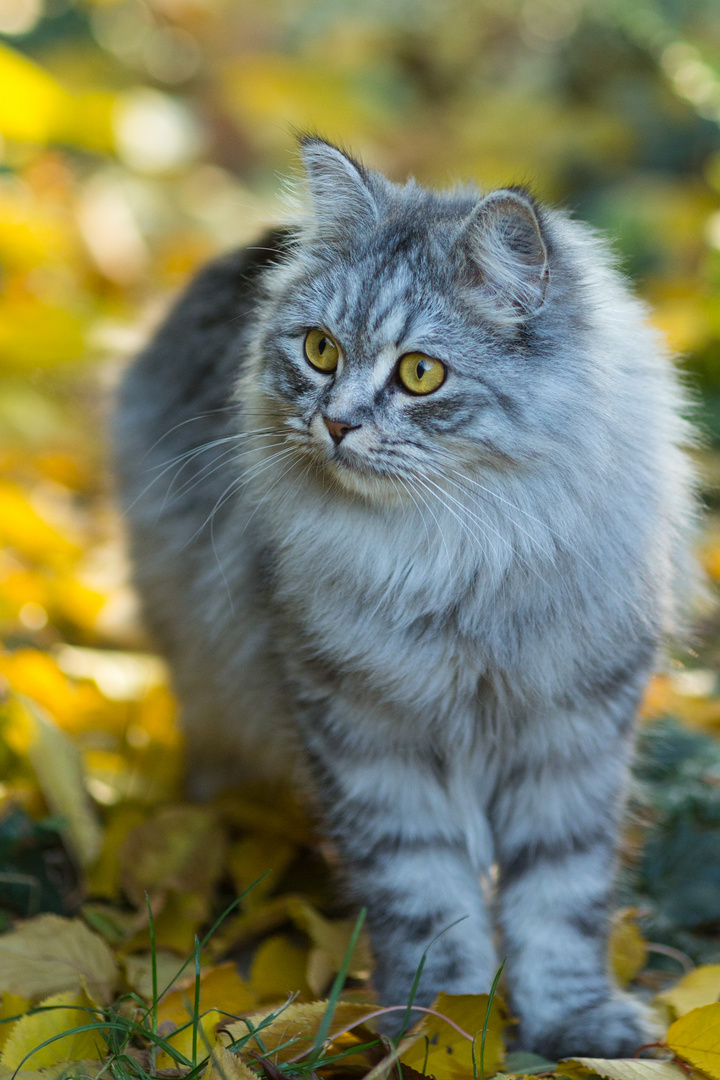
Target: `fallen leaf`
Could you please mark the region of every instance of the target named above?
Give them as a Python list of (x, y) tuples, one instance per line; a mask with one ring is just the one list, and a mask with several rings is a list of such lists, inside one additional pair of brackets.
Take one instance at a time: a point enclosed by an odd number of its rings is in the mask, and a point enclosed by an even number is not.
[[(4, 993), (0, 995), (0, 1020), (6, 1021), (12, 1017), (19, 1017), (31, 1007), (31, 1003), (28, 999), (18, 995), (10, 993)], [(0, 1051), (3, 1048), (10, 1034), (12, 1027), (8, 1022), (0, 1024)]]
[(636, 923), (634, 908), (626, 908), (617, 912), (613, 918), (608, 945), (608, 953), (611, 970), (620, 986), (624, 987), (631, 983), (646, 966), (648, 954), (646, 943)]
[[(152, 972), (153, 966), (151, 953), (144, 953), (125, 957), (124, 962), (126, 977), (129, 986), (145, 999), (151, 1002), (153, 991), (153, 983)], [(156, 953), (157, 988), (159, 994), (172, 990), (183, 962), (175, 952), (158, 949)]]
[(702, 965), (690, 972), (682, 978), (673, 986), (658, 995), (658, 1000), (667, 1004), (673, 1009), (676, 1018), (684, 1015), (694, 1009), (720, 1000), (720, 964)]
[[(316, 1001), (308, 1004), (294, 1003), (282, 1009), (278, 1016), (260, 1030), (259, 1035), (262, 1045), (254, 1038), (249, 1039), (243, 1049), (245, 1054), (259, 1053), (276, 1056), (278, 1061), (285, 1062), (310, 1049), (322, 1023), (328, 1006), (328, 1001)], [(338, 1037), (347, 1028), (355, 1028), (363, 1024), (366, 1018), (378, 1011), (377, 1005), (339, 1002), (336, 1006), (328, 1033), (328, 1038)], [(251, 1026), (258, 1029), (273, 1011), (252, 1013), (248, 1018), (249, 1025), (242, 1021), (228, 1025), (227, 1030), (234, 1041), (247, 1038)], [(282, 1046), (291, 1041), (292, 1045), (278, 1052), (278, 1047)], [(357, 1042), (357, 1038), (347, 1038), (347, 1045)]]
[(136, 905), (144, 904), (146, 892), (152, 896), (160, 891), (171, 890), (180, 894), (191, 893), (205, 898), (210, 895), (223, 868), (225, 846), (224, 835), (216, 816), (210, 809), (193, 806), (178, 805), (163, 807), (128, 833), (118, 853), (121, 870), (121, 879), (124, 890)]
[(608, 1080), (687, 1080), (687, 1076), (681, 1067), (673, 1062), (647, 1059), (621, 1059), (613, 1060), (589, 1058), (566, 1059), (559, 1063), (556, 1073), (567, 1076), (574, 1080), (582, 1080), (586, 1077), (595, 1075)]
[(258, 1074), (254, 1073), (239, 1057), (222, 1046), (218, 1044), (212, 1050), (211, 1059), (203, 1075), (203, 1080), (258, 1080)]
[(93, 932), (80, 919), (69, 919), (51, 914), (44, 914), (22, 924), (15, 930), (0, 936), (0, 991), (18, 994), (35, 1001), (59, 992), (79, 993), (85, 986), (90, 995), (101, 1004), (108, 1004), (117, 981), (118, 973), (112, 953), (101, 937)]
[(27, 754), (46, 800), (52, 811), (64, 820), (63, 833), (82, 866), (90, 866), (98, 856), (102, 843), (102, 832), (97, 816), (85, 788), (83, 767), (79, 751), (71, 741), (42, 709), (29, 698), (24, 697), (20, 700), (30, 728)]
[[(308, 960), (308, 982), (313, 992), (319, 995), (325, 990), (328, 979), (340, 969), (356, 925), (356, 919), (330, 920), (321, 915), (311, 904), (299, 897), (292, 897), (288, 903), (288, 913), (298, 927), (306, 932), (315, 947)], [(365, 930), (359, 938), (350, 961), (349, 976), (362, 979), (368, 977), (373, 967), (369, 936)]]
[(306, 979), (308, 952), (306, 948), (292, 944), (285, 935), (274, 935), (263, 942), (256, 951), (252, 963), (250, 977), (251, 988), (258, 1001), (280, 1001), (286, 998), (289, 994), (299, 992), (303, 997), (312, 998), (312, 993)]
[[(26, 1062), (36, 1069), (62, 1062), (94, 1059), (98, 1060), (102, 1057), (105, 1045), (99, 1030), (71, 1033), (72, 1028), (86, 1025), (100, 1019), (96, 1004), (85, 992), (56, 994), (45, 998), (40, 1004), (46, 1011), (29, 1014), (16, 1021), (6, 1042), (0, 1059), (0, 1063), (7, 1068), (16, 1069)], [(54, 1040), (43, 1046), (47, 1040)]]
[(715, 1079), (720, 1080), (720, 1003), (713, 1003), (693, 1009), (674, 1022), (669, 1028), (666, 1038), (667, 1044), (676, 1055)]
[[(424, 1071), (438, 1080), (466, 1080), (473, 1077), (472, 1043), (448, 1023), (436, 1016), (427, 1014), (411, 1031), (427, 1036), (431, 1043), (428, 1048), (425, 1039), (420, 1039), (400, 1057), (402, 1062), (422, 1071), (427, 1049), (427, 1061)], [(475, 1044), (476, 1061), (479, 1067), (481, 1048), (481, 1037), (488, 1004), (488, 995), (452, 995), (440, 993), (432, 1005), (433, 1010), (450, 1019), (472, 1037), (476, 1035)], [(505, 1023), (504, 1009), (497, 995), (493, 1002), (487, 1031), (484, 1058), (484, 1075), (489, 1076), (498, 1071), (504, 1059), (502, 1034)]]
[[(186, 994), (184, 1012), (178, 1031), (166, 1036), (167, 1043), (189, 1060), (193, 1061), (193, 992), (189, 989)], [(198, 1019), (196, 1049), (198, 1061), (205, 1058), (208, 1052), (207, 1047), (215, 1045), (217, 1028), (226, 1018), (216, 1010), (201, 1011)], [(166, 1051), (161, 1051), (157, 1058), (157, 1068), (173, 1068), (177, 1063)]]
[[(257, 1002), (248, 985), (240, 976), (234, 963), (228, 962), (201, 972), (200, 987), (200, 1007), (202, 1012), (212, 1008), (225, 1016), (226, 1020), (250, 1012), (257, 1007)], [(187, 1021), (186, 1001), (194, 995), (194, 977), (184, 973), (181, 985), (163, 997), (158, 1007), (158, 1021), (171, 1021), (180, 1026)], [(164, 989), (165, 983), (158, 980), (160, 993)], [(175, 957), (175, 973), (180, 965)]]

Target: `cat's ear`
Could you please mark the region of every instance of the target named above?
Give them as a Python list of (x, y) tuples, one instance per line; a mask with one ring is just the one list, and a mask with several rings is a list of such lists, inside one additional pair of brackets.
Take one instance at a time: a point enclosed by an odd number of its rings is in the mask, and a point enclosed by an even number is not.
[(519, 321), (535, 314), (544, 303), (549, 278), (548, 251), (539, 217), (531, 198), (522, 190), (504, 189), (493, 192), (480, 201), (468, 219), (464, 233), (465, 263), (472, 285), (481, 291), (501, 321)]
[(316, 230), (323, 238), (341, 240), (375, 224), (379, 216), (375, 176), (352, 158), (334, 146), (316, 137), (303, 137), (301, 141), (301, 154), (312, 197)]

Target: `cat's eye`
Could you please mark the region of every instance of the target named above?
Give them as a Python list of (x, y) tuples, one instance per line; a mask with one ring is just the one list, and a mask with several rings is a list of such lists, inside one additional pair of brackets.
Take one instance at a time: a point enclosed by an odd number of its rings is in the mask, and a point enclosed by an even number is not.
[(398, 371), (398, 377), (403, 387), (412, 394), (423, 395), (428, 394), (438, 389), (445, 380), (446, 370), (441, 361), (421, 353), (409, 353), (400, 360)]
[(325, 373), (331, 373), (335, 371), (338, 365), (340, 353), (339, 347), (332, 337), (324, 331), (319, 329), (312, 329), (307, 333), (304, 345), (305, 355), (309, 363), (318, 370)]

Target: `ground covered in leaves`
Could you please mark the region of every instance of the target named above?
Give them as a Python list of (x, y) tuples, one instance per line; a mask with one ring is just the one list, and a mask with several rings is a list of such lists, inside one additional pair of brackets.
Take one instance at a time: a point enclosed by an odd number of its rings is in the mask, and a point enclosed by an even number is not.
[[(0, 654), (0, 1021), (0, 1080), (52, 1080), (62, 1076), (242, 1078), (290, 1076), (357, 1077), (386, 1075), (390, 1067), (407, 1080), (421, 1073), (445, 1080), (530, 1072), (582, 1078), (594, 1073), (620, 1080), (683, 1080), (688, 1068), (720, 1078), (720, 687), (711, 668), (681, 666), (655, 680), (646, 697), (620, 883), (620, 903), (608, 960), (618, 979), (652, 1003), (665, 1036), (652, 1061), (551, 1063), (503, 1051), (514, 1024), (502, 1001), (502, 980), (491, 1008), (487, 996), (441, 996), (401, 1040), (392, 1043), (375, 1036), (371, 954), (358, 914), (338, 908), (331, 884), (334, 857), (289, 791), (238, 789), (200, 806), (183, 800), (182, 736), (163, 664), (146, 649), (128, 588), (117, 521), (103, 491), (70, 455), (7, 456), (0, 477), (0, 530), (4, 546), (0, 578), (0, 610), (7, 642)], [(720, 556), (710, 527), (704, 550), (707, 569), (716, 574)], [(709, 660), (714, 649), (711, 617), (705, 648)]]

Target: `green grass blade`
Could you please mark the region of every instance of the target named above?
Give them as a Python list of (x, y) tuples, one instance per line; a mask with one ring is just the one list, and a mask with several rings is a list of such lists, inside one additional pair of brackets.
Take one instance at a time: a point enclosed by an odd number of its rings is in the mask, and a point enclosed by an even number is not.
[(322, 1019), (308, 1063), (309, 1069), (313, 1066), (320, 1055), (330, 1027), (339, 997), (344, 985), (352, 958), (366, 915), (366, 911), (364, 907), (359, 914), (349, 943), (339, 970), (333, 983), (328, 1000), (328, 1005)]
[(195, 935), (195, 984), (193, 1010), (192, 1049), (192, 1059), (193, 1069), (197, 1064), (197, 1047), (199, 1016), (200, 990), (200, 947), (197, 935)]
[[(490, 992), (482, 1031), (480, 1055), (480, 1080), (484, 1080), (484, 1060), (485, 1044), (492, 1006), (498, 984), (504, 968), (506, 960), (504, 958), (495, 976)], [(474, 1038), (473, 1041), (473, 1064), (475, 1059), (474, 1054)]]
[(399, 1032), (393, 1042), (397, 1044), (403, 1038), (409, 1024), (413, 1005), (417, 992), (420, 980), (430, 948), (448, 931), (469, 917), (465, 915), (442, 929), (430, 942), (424, 951), (419, 962), (411, 988), (406, 1012), (403, 1019)]

